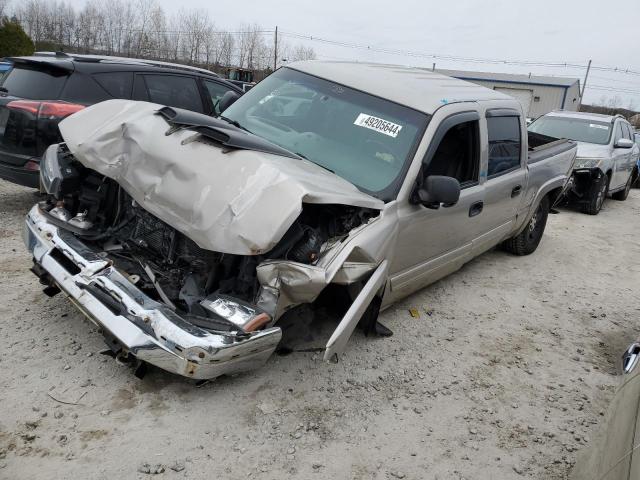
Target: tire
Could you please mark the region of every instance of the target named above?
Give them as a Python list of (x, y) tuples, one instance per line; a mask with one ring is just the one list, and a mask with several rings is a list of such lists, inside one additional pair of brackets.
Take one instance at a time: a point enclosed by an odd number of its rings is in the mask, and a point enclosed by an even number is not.
[(631, 189), (634, 179), (634, 173), (632, 172), (629, 177), (625, 185), (624, 189), (613, 194), (612, 193), (612, 198), (619, 201), (625, 201), (627, 198)]
[(532, 217), (521, 233), (503, 242), (502, 245), (503, 249), (513, 254), (521, 256), (533, 253), (537, 248), (543, 235), (549, 212), (549, 201), (548, 197), (544, 197), (541, 201)]
[(597, 215), (602, 208), (608, 192), (610, 179), (608, 175), (604, 175), (591, 187), (590, 197), (586, 203), (582, 204), (581, 209), (582, 212), (590, 215)]

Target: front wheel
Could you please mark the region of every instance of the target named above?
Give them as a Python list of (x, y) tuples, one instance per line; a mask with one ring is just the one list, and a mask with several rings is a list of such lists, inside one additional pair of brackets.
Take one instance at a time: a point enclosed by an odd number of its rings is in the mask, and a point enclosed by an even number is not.
[(543, 197), (535, 212), (522, 232), (515, 236), (503, 242), (502, 247), (509, 252), (521, 256), (533, 253), (537, 248), (541, 240), (547, 221), (549, 210), (549, 201), (547, 197)]
[(609, 183), (609, 179), (608, 175), (602, 175), (600, 179), (595, 183), (591, 189), (590, 195), (585, 204), (582, 204), (581, 211), (584, 213), (591, 215), (597, 215), (601, 210), (608, 192)]

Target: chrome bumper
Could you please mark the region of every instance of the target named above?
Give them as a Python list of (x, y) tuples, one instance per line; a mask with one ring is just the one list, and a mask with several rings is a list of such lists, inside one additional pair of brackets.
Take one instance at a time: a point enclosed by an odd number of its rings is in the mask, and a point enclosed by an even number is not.
[[(281, 329), (276, 327), (248, 334), (231, 332), (214, 333), (192, 325), (169, 308), (145, 295), (107, 261), (94, 253), (75, 237), (49, 223), (35, 205), (27, 215), (23, 234), (26, 246), (33, 253), (34, 261), (47, 272), (55, 283), (86, 316), (119, 344), (128, 353), (143, 361), (173, 373), (196, 379), (209, 379), (225, 374), (231, 374), (251, 370), (262, 366), (274, 351), (281, 338)], [(60, 261), (61, 254), (72, 262)], [(120, 306), (120, 311), (113, 308), (114, 303)], [(72, 264), (78, 268), (68, 268)]]

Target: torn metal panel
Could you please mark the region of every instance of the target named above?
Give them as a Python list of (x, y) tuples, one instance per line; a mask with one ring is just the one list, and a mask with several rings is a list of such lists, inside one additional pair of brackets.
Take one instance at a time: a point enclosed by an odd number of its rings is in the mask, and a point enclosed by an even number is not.
[(167, 135), (157, 135), (170, 129), (167, 121), (156, 112), (162, 105), (124, 100), (110, 100), (90, 107), (60, 122), (60, 130), (69, 149), (82, 164), (114, 180), (145, 209), (192, 239), (202, 248), (219, 252), (243, 255), (256, 255), (272, 249), (300, 214), (303, 203), (348, 205), (382, 210), (383, 202), (359, 191), (354, 185), (309, 161), (249, 150), (233, 150), (226, 152), (207, 141), (184, 142), (197, 134), (187, 130), (179, 130)]
[[(271, 314), (277, 319), (286, 309), (294, 305), (313, 302), (329, 283), (352, 284), (370, 274), (393, 250), (397, 236), (396, 208), (391, 205), (377, 217), (372, 219), (368, 223), (353, 230), (346, 241), (332, 244), (315, 265), (310, 265), (281, 260), (270, 260), (257, 265), (257, 278), (263, 289), (268, 288), (269, 292), (278, 291), (277, 307)], [(273, 298), (272, 292), (269, 298)]]
[(329, 361), (335, 356), (343, 352), (345, 347), (357, 324), (362, 317), (372, 300), (386, 282), (388, 270), (388, 261), (384, 260), (373, 273), (356, 298), (333, 333), (326, 346), (324, 357), (324, 361)]

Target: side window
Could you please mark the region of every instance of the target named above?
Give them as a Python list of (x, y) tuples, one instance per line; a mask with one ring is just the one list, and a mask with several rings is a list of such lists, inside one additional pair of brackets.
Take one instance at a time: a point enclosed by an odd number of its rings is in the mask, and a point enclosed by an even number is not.
[(207, 92), (211, 99), (213, 106), (213, 114), (216, 116), (221, 113), (218, 106), (220, 100), (224, 94), (230, 90), (229, 88), (222, 84), (212, 81), (204, 80), (204, 84), (206, 88)]
[(431, 160), (424, 171), (424, 176), (439, 175), (452, 177), (457, 179), (463, 188), (477, 183), (479, 168), (479, 122), (475, 120), (455, 125), (448, 130), (440, 142)]
[(69, 77), (59, 98), (65, 101), (81, 103), (96, 103), (110, 99), (110, 95), (108, 94), (86, 74), (77, 72), (73, 72)]
[(129, 99), (131, 96), (133, 81), (133, 72), (109, 72), (107, 73), (98, 73), (93, 75), (94, 78), (101, 87), (110, 95), (115, 98), (125, 99)]
[(197, 83), (194, 78), (176, 75), (170, 75), (150, 74), (148, 75), (143, 75), (150, 101), (152, 102), (193, 111), (203, 113), (203, 107)]
[(488, 117), (487, 122), (489, 146), (488, 165), (488, 177), (491, 178), (508, 172), (518, 168), (521, 163), (521, 138), (520, 121), (519, 117), (511, 116), (501, 116), (497, 117)]

